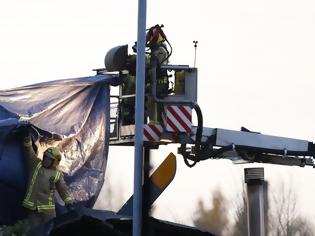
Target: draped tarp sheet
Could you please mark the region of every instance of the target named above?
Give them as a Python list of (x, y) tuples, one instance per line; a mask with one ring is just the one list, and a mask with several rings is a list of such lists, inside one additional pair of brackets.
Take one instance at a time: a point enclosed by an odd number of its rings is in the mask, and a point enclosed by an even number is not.
[(71, 194), (76, 202), (89, 207), (93, 205), (103, 184), (108, 152), (109, 138), (109, 118), (110, 104), (109, 84), (114, 78), (109, 75), (96, 76), (73, 79), (60, 80), (0, 91), (0, 225), (14, 222), (16, 219), (22, 218), (25, 210), (20, 206), (26, 190), (28, 175), (22, 150), (22, 139), (19, 134), (19, 125), (23, 124), (26, 120), (32, 124), (32, 138), (39, 157), (48, 146), (58, 146), (62, 152), (63, 156), (60, 166)]

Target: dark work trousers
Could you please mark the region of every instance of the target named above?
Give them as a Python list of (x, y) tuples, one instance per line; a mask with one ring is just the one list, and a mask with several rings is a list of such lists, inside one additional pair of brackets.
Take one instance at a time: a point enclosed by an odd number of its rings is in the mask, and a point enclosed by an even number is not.
[(43, 212), (39, 212), (35, 210), (28, 210), (28, 218), (32, 228), (33, 228), (40, 225), (45, 223), (50, 220), (56, 217), (56, 213), (55, 210), (48, 210)]

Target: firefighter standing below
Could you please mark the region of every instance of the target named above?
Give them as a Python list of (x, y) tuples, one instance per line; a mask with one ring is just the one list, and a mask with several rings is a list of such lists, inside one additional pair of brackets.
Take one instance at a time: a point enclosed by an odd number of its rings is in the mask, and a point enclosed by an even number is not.
[(68, 194), (67, 188), (64, 181), (62, 173), (56, 168), (61, 160), (61, 153), (57, 148), (51, 147), (46, 150), (43, 155), (43, 160), (40, 160), (35, 153), (32, 146), (32, 142), (30, 132), (30, 125), (21, 126), (24, 139), (23, 146), (25, 158), (27, 159), (29, 178), (27, 191), (23, 202), (23, 206), (28, 209), (28, 216), (31, 226), (34, 227), (44, 223), (52, 219), (56, 216), (55, 207), (55, 191), (56, 189), (65, 203), (67, 208), (71, 208), (72, 201)]

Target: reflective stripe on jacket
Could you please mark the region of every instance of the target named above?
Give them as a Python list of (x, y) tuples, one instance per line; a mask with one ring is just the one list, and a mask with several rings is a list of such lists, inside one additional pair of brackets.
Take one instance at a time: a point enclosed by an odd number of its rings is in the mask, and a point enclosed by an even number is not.
[(32, 147), (31, 138), (27, 136), (24, 140), (24, 150), (25, 158), (27, 159), (29, 174), (28, 188), (25, 197), (23, 201), (23, 206), (29, 209), (33, 210), (37, 210), (40, 212), (48, 210), (55, 210), (55, 191), (56, 189), (66, 204), (71, 202), (71, 198), (69, 196), (66, 185), (64, 181), (62, 173), (58, 170), (54, 168), (46, 168), (42, 167), (41, 160), (37, 158), (37, 157)]

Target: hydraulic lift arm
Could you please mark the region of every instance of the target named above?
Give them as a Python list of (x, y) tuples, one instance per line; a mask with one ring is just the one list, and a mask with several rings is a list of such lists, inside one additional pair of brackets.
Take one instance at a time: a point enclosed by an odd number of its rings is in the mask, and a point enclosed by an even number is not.
[[(304, 167), (306, 165), (314, 166), (315, 144), (311, 142), (304, 140), (281, 137), (261, 134), (256, 132), (244, 131), (237, 131), (224, 129), (202, 128), (202, 134), (198, 142), (198, 127), (195, 127), (192, 132), (191, 139), (194, 144), (191, 148), (186, 148), (186, 144), (182, 144), (178, 152), (183, 155), (184, 159), (193, 161), (195, 165), (199, 161), (214, 158), (242, 159), (248, 162), (256, 162)], [(195, 149), (200, 144), (200, 148)]]

